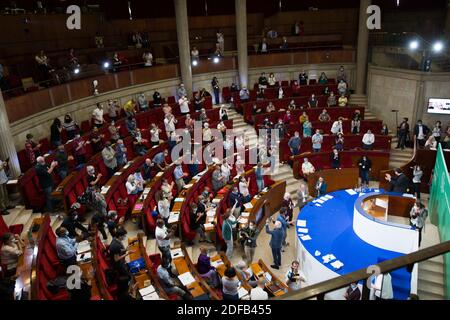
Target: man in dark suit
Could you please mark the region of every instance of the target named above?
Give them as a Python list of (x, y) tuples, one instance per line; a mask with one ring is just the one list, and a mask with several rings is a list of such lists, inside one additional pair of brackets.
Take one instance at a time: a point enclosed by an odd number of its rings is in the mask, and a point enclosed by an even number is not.
[(390, 182), (391, 186), (391, 187), (390, 191), (394, 192), (403, 193), (408, 193), (412, 192), (412, 184), (409, 178), (403, 173), (401, 169), (397, 168), (393, 171), (395, 172), (395, 177), (393, 177), (389, 174), (386, 174), (385, 179)]
[(326, 194), (327, 190), (327, 185), (323, 177), (319, 177), (319, 178), (316, 184), (317, 197), (320, 197)]
[(408, 118), (404, 118), (403, 122), (402, 122), (398, 128), (398, 144), (396, 148), (397, 149), (401, 148), (403, 150), (405, 147), (406, 141), (409, 134), (409, 129)]
[(422, 123), (422, 120), (418, 120), (418, 121), (414, 128), (414, 135), (417, 139), (417, 140), (419, 147), (423, 148), (425, 144), (427, 137), (430, 132), (430, 130), (427, 126)]

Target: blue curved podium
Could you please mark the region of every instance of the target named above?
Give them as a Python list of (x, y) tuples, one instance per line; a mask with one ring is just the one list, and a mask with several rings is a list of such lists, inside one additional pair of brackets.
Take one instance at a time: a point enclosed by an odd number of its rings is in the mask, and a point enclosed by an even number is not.
[[(369, 196), (378, 195), (395, 195), (381, 190), (369, 190), (364, 195), (354, 191), (341, 190), (322, 197), (323, 203), (317, 199), (303, 207), (297, 219), (298, 256), (306, 276), (308, 285), (314, 284), (370, 266), (405, 254), (417, 250), (417, 232), (409, 226), (392, 223), (379, 220), (365, 213), (361, 205), (362, 201)], [(417, 269), (412, 274), (403, 268), (391, 273), (394, 292), (394, 299), (406, 300), (411, 292), (416, 292), (416, 283)], [(341, 299), (342, 290), (328, 296), (333, 299)], [(330, 254), (334, 256), (329, 262), (323, 261), (324, 257)], [(405, 241), (395, 241), (397, 235), (405, 236)], [(387, 250), (393, 246), (398, 250)]]

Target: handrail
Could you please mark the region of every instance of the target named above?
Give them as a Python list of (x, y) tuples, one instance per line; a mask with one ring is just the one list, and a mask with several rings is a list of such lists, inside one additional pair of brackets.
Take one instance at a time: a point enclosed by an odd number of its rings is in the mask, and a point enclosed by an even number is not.
[[(286, 294), (281, 297), (273, 299), (279, 300), (283, 299), (288, 300), (301, 300), (314, 298), (323, 299), (325, 294), (348, 286), (353, 283), (370, 278), (373, 274), (369, 273), (367, 269), (361, 269), (345, 275), (325, 281), (312, 285), (298, 291)], [(424, 261), (434, 257), (442, 255), (450, 252), (450, 240), (442, 243), (405, 255), (376, 264), (379, 268), (379, 273), (387, 273), (403, 267), (412, 265), (416, 263)]]

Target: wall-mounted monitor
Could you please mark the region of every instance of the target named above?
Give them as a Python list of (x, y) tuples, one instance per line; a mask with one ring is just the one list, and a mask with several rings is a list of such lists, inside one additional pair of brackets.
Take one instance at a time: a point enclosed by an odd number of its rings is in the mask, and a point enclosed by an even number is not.
[(442, 98), (429, 98), (428, 103), (428, 113), (437, 114), (449, 114), (450, 116), (450, 99)]

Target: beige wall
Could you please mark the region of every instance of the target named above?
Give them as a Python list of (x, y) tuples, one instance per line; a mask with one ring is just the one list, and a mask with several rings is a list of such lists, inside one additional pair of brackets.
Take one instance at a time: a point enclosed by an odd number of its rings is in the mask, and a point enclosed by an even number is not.
[[(32, 133), (37, 140), (45, 137), (49, 137), (50, 131), (50, 126), (54, 118), (58, 117), (62, 120), (64, 115), (68, 113), (79, 123), (84, 120), (90, 119), (91, 113), (96, 103), (104, 103), (110, 99), (117, 99), (121, 105), (143, 91), (151, 101), (154, 90), (157, 89), (163, 97), (174, 96), (176, 92), (176, 87), (180, 82), (179, 77), (162, 81), (152, 82), (146, 84), (129, 87), (125, 89), (112, 91), (93, 97), (83, 99), (55, 107), (39, 113), (11, 124), (11, 128), (15, 145), (17, 150), (23, 149), (26, 133)], [(330, 78), (335, 78), (337, 70), (341, 64), (307, 65), (294, 65), (271, 68), (258, 68), (249, 70), (250, 83), (256, 83), (261, 72), (274, 72), (279, 80), (284, 80), (297, 79), (300, 71), (304, 69), (308, 72), (311, 78), (316, 78), (321, 72), (325, 72)], [(193, 77), (193, 89), (197, 90), (204, 87), (211, 92), (211, 81), (213, 76), (217, 77), (221, 86), (229, 86), (234, 82), (238, 82), (238, 75), (236, 70), (217, 73), (209, 73), (197, 75)], [(355, 68), (355, 64), (344, 64), (348, 74), (350, 83), (353, 83)]]
[(394, 109), (399, 110), (398, 116), (400, 121), (404, 117), (410, 118), (410, 124), (414, 124), (417, 120), (422, 119), (427, 125), (432, 126), (436, 120), (440, 120), (444, 126), (450, 125), (450, 115), (435, 115), (427, 113), (427, 102), (429, 97), (444, 98), (450, 98), (450, 73), (429, 73), (398, 69), (369, 66), (368, 79), (368, 104), (372, 112), (380, 119), (387, 123), (390, 129), (395, 131), (395, 114), (390, 111)]

